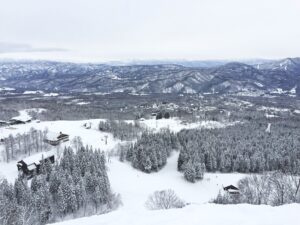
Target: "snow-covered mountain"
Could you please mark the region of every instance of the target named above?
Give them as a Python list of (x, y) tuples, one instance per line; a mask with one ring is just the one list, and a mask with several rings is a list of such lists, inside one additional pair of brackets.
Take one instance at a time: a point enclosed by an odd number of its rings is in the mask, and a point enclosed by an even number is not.
[(223, 93), (244, 91), (257, 92), (263, 92), (280, 89), (289, 91), (296, 86), (300, 88), (300, 58), (290, 58), (279, 61), (273, 61), (265, 63), (253, 65), (242, 63), (233, 62), (213, 67), (187, 67), (180, 65), (173, 64), (151, 65), (131, 65), (119, 66), (99, 64), (82, 64), (42, 61), (14, 62), (0, 62), (0, 87), (7, 87), (25, 90), (35, 90), (37, 89), (45, 91), (80, 92), (100, 92), (107, 93), (118, 92), (145, 93), (149, 94), (154, 93), (193, 93), (216, 92)]
[(261, 64), (257, 64), (257, 66), (261, 69), (266, 69), (278, 71), (286, 71), (289, 73), (294, 73), (298, 75), (299, 75), (300, 65), (300, 58), (287, 58), (285, 59)]

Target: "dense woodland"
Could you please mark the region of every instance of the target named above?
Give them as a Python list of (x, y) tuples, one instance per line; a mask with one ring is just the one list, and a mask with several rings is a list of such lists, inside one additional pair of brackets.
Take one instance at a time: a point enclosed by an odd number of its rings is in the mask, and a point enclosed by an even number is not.
[(1, 104), (0, 105), (0, 122), (1, 120), (6, 121), (12, 118), (13, 117), (18, 115), (18, 112), (17, 111), (12, 109), (8, 109)]
[(245, 122), (234, 126), (230, 126), (225, 129), (198, 129), (184, 130), (176, 134), (166, 130), (160, 133), (152, 133), (144, 132), (135, 144), (128, 147), (120, 152), (120, 160), (126, 159), (131, 162), (133, 167), (145, 172), (154, 172), (159, 170), (167, 163), (167, 158), (173, 150), (180, 151), (178, 162), (178, 170), (182, 172), (186, 180), (193, 182), (202, 179), (205, 171), (212, 172), (223, 172), (260, 173), (267, 171), (280, 171), (284, 173), (288, 173), (293, 172), (300, 173), (298, 169), (300, 165), (300, 130), (298, 121), (274, 120), (270, 127), (269, 132), (267, 129), (269, 121), (265, 120), (260, 122)]
[(49, 162), (42, 165), (42, 174), (33, 178), (30, 185), (22, 178), (17, 179), (13, 185), (4, 180), (0, 181), (0, 224), (5, 225), (39, 225), (57, 221), (67, 218), (85, 216), (107, 212), (117, 207), (120, 203), (119, 197), (112, 192), (106, 170), (105, 157), (103, 153), (99, 151), (82, 147), (76, 153), (70, 148), (64, 150), (64, 154), (60, 161), (53, 168)]
[(121, 162), (125, 159), (131, 162), (133, 167), (145, 172), (149, 173), (154, 171), (158, 171), (167, 163), (167, 159), (170, 155), (173, 150), (180, 150), (180, 146), (178, 145), (177, 136), (173, 133), (166, 129), (165, 131), (158, 133), (143, 132), (140, 138), (134, 144), (129, 146), (126, 150), (121, 151), (120, 156)]
[(266, 171), (272, 171), (279, 170), (283, 172), (295, 171), (299, 168), (300, 156), (300, 133), (299, 124), (287, 121), (278, 121), (271, 124), (270, 132), (265, 131), (269, 123), (263, 122), (257, 122), (253, 121), (221, 129), (203, 129), (187, 130), (181, 131), (178, 135), (179, 142), (181, 143), (182, 149), (179, 156), (178, 163), (178, 170), (181, 171), (190, 163), (198, 162), (205, 163), (206, 171), (213, 172), (217, 171), (226, 172), (259, 173)]

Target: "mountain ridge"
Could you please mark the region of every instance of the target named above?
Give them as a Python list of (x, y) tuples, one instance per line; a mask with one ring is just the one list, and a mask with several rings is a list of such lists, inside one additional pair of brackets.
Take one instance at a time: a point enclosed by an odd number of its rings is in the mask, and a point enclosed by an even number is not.
[(225, 64), (212, 67), (187, 67), (182, 65), (174, 64), (136, 65), (124, 65), (120, 66), (103, 64), (94, 64), (90, 63), (84, 64), (44, 61), (8, 62), (0, 62), (0, 87), (8, 87), (17, 89), (55, 91), (70, 92), (101, 92), (105, 93), (124, 92), (143, 94), (160, 93), (201, 93), (210, 92), (229, 93), (242, 91), (259, 92), (265, 92), (278, 89), (289, 90), (300, 87), (300, 58), (286, 58), (286, 59), (251, 65), (241, 62), (230, 62)]

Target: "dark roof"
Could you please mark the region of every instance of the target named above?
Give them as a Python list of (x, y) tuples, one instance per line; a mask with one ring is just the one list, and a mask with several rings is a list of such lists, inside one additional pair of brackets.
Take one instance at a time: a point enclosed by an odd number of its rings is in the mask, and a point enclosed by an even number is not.
[(68, 137), (69, 135), (61, 133), (60, 133), (57, 138)]
[(238, 188), (232, 185), (227, 186), (222, 188), (227, 191), (230, 190), (240, 190)]

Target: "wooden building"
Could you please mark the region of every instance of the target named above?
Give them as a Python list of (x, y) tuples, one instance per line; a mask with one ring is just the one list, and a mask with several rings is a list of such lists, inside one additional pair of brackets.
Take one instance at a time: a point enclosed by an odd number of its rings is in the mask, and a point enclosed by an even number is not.
[(63, 142), (69, 141), (69, 135), (65, 134), (61, 132), (59, 134), (53, 133), (49, 133), (47, 134), (45, 139), (44, 141), (49, 144), (54, 146), (58, 145)]
[(44, 156), (45, 153), (41, 153), (23, 159), (17, 162), (17, 167), (19, 172), (21, 176), (27, 177), (29, 179), (33, 177), (33, 175), (38, 174), (41, 172), (40, 169), (42, 163), (50, 162), (52, 165), (55, 161), (55, 159), (54, 155), (46, 155)]
[(230, 194), (240, 194), (239, 189), (233, 185), (228, 185), (230, 186), (223, 187), (223, 190)]

